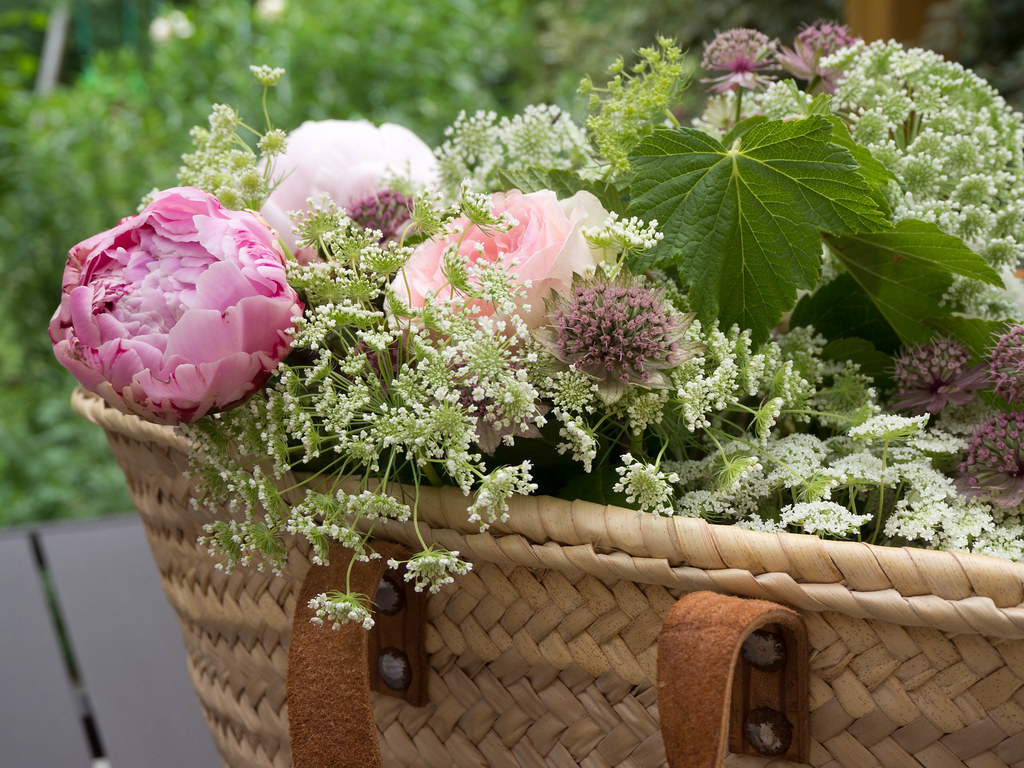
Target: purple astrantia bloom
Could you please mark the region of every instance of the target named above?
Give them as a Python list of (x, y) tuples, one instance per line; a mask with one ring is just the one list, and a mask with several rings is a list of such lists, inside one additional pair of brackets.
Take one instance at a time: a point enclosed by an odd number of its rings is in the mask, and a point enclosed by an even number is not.
[(650, 389), (669, 387), (670, 381), (663, 371), (677, 366), (703, 348), (701, 344), (686, 339), (685, 335), (694, 315), (675, 312), (664, 299), (662, 290), (630, 275), (622, 273), (614, 278), (575, 276), (569, 294), (563, 297), (556, 292), (551, 301), (546, 301), (548, 325), (536, 331), (537, 338), (559, 362), (572, 366), (595, 379), (601, 397), (612, 403), (624, 394), (628, 384)]
[(983, 365), (970, 366), (970, 354), (961, 344), (948, 339), (941, 338), (932, 343), (907, 350), (895, 360), (894, 380), (897, 386), (896, 396), (898, 400), (892, 408), (898, 410), (909, 409), (918, 414), (939, 412), (947, 403), (964, 404), (976, 398), (973, 391), (985, 387), (989, 380)]
[(982, 495), (1003, 507), (1014, 507), (1024, 502), (1024, 426), (1024, 413), (998, 413), (981, 426), (970, 440), (966, 459), (961, 466), (962, 479), (961, 484), (968, 495)]
[(778, 68), (775, 59), (777, 44), (762, 33), (752, 29), (738, 28), (718, 34), (712, 42), (706, 45), (701, 66), (711, 72), (723, 72), (724, 74), (700, 81), (711, 84), (709, 90), (719, 93), (735, 90), (759, 90), (776, 78), (768, 73)]
[(1015, 403), (1024, 402), (1024, 325), (1013, 327), (1000, 337), (990, 359), (990, 372), (994, 385), (994, 391), (1008, 402)]
[(412, 198), (392, 189), (372, 194), (348, 207), (348, 215), (357, 223), (365, 228), (379, 230), (382, 234), (382, 241), (399, 238), (405, 228), (409, 224), (412, 210)]
[(820, 59), (849, 46), (861, 39), (852, 36), (845, 25), (832, 22), (819, 21), (814, 24), (805, 27), (795, 40), (793, 49), (783, 47), (776, 55), (779, 65), (794, 76), (810, 83), (809, 89), (813, 92), (822, 92), (833, 93), (835, 89), (835, 82), (841, 72), (834, 69), (821, 69)]

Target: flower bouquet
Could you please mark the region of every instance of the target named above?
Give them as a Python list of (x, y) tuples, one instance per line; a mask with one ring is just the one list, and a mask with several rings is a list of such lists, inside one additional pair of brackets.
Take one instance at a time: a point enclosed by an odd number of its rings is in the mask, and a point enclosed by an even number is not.
[[(656, 640), (676, 596), (703, 589), (793, 606), (807, 626), (810, 731), (766, 747), (741, 717), (734, 749), (824, 765), (1013, 765), (1024, 757), (1024, 515), (1024, 329), (1018, 268), (1024, 247), (1024, 123), (982, 79), (929, 51), (853, 40), (839, 25), (816, 23), (785, 47), (753, 30), (730, 30), (706, 45), (699, 80), (711, 93), (696, 116), (677, 108), (689, 80), (680, 49), (661, 39), (630, 68), (616, 61), (605, 85), (583, 82), (590, 108), (582, 125), (560, 108), (536, 104), (515, 117), (461, 113), (433, 152), (404, 128), (335, 121), (253, 132), (229, 108), (217, 105), (180, 170), (180, 187), (151, 193), (138, 214), (72, 248), (50, 334), (58, 358), (94, 396), (76, 393), (78, 409), (105, 428), (142, 515), (190, 650), (190, 668), (226, 762), (245, 766), (319, 763), (306, 756), (332, 712), (322, 681), (353, 677), (355, 662), (326, 658), (307, 626), (322, 638), (358, 636), (388, 615), (376, 584), (428, 593), (423, 666), (389, 646), (370, 653), (395, 691), (422, 677), (430, 702), (374, 698), (383, 762), (396, 765), (658, 765), (667, 759), (656, 719)], [(284, 73), (254, 66), (255, 78), (269, 89)], [(669, 762), (688, 764), (667, 738)]]

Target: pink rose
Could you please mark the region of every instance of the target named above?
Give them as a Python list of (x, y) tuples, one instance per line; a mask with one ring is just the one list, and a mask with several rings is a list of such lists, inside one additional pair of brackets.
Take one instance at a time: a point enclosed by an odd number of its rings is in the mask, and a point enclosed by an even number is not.
[[(519, 223), (505, 233), (484, 232), (463, 217), (455, 222), (456, 233), (446, 238), (428, 241), (418, 247), (394, 282), (393, 288), (414, 307), (422, 307), (427, 293), (440, 294), (448, 282), (442, 270), (444, 251), (466, 231), (459, 249), (473, 264), (482, 259), (493, 264), (501, 253), (506, 263), (513, 259), (519, 260), (512, 272), (520, 282), (532, 281), (522, 302), (531, 308), (520, 313), (530, 328), (543, 325), (546, 311), (543, 299), (550, 297), (552, 291), (566, 292), (571, 285), (573, 274), (583, 274), (605, 258), (603, 250), (591, 246), (581, 233), (581, 228), (602, 225), (608, 215), (595, 196), (586, 192), (578, 192), (573, 197), (560, 201), (553, 192), (546, 190), (525, 194), (517, 190), (491, 195), (494, 214), (508, 213)], [(493, 308), (483, 307), (482, 314), (493, 314)]]
[(193, 422), (212, 410), (229, 408), (260, 388), (291, 347), (291, 330), (303, 307), (286, 279), (283, 254), (274, 233), (258, 213), (225, 210), (214, 197), (198, 189), (184, 187), (162, 191), (143, 212), (71, 248), (65, 270), (61, 303), (48, 326), (56, 357), (86, 388), (104, 397), (113, 407), (159, 423)]
[(437, 162), (431, 149), (413, 133), (402, 126), (386, 123), (378, 127), (367, 121), (306, 121), (289, 135), (286, 152), (274, 160), (274, 176), (281, 179), (262, 207), (261, 212), (292, 251), (296, 249), (296, 241), (288, 212), (306, 210), (309, 197), (317, 200), (326, 194), (341, 208), (346, 210), (381, 191), (382, 183), (391, 175), (421, 185), (435, 183), (437, 176)]

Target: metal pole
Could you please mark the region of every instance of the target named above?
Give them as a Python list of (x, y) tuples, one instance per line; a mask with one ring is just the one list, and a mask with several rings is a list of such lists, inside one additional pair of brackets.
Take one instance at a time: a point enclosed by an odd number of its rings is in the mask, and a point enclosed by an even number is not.
[(65, 3), (55, 8), (48, 17), (41, 56), (35, 84), (35, 93), (44, 94), (52, 90), (58, 79), (60, 71), (70, 19), (70, 13)]

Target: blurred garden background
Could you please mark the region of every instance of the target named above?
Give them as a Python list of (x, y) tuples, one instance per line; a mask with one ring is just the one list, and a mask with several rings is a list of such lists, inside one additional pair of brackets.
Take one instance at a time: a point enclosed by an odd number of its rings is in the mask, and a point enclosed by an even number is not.
[[(583, 102), (574, 95), (584, 73), (600, 82), (610, 61), (651, 43), (657, 33), (673, 37), (690, 50), (694, 64), (715, 30), (749, 25), (788, 43), (804, 21), (845, 17), (844, 0), (801, 0), (772, 7), (750, 0), (529, 0), (198, 0), (165, 4), (152, 0), (0, 1), (0, 317), (0, 526), (64, 517), (91, 517), (130, 509), (120, 472), (108, 454), (102, 432), (75, 415), (67, 404), (74, 380), (53, 359), (45, 327), (58, 301), (64, 261), (69, 247), (136, 211), (139, 199), (152, 188), (173, 186), (181, 154), (190, 148), (188, 128), (204, 123), (213, 101), (235, 106), (253, 125), (259, 125), (259, 90), (248, 75), (250, 63), (286, 67), (286, 79), (271, 92), (270, 110), (277, 126), (290, 130), (306, 119), (359, 118), (405, 124), (434, 146), (460, 110), (490, 109), (512, 115), (533, 102), (556, 103), (582, 117)], [(917, 40), (977, 69), (1019, 109), (1024, 105), (1024, 0), (943, 0), (931, 3)]]

